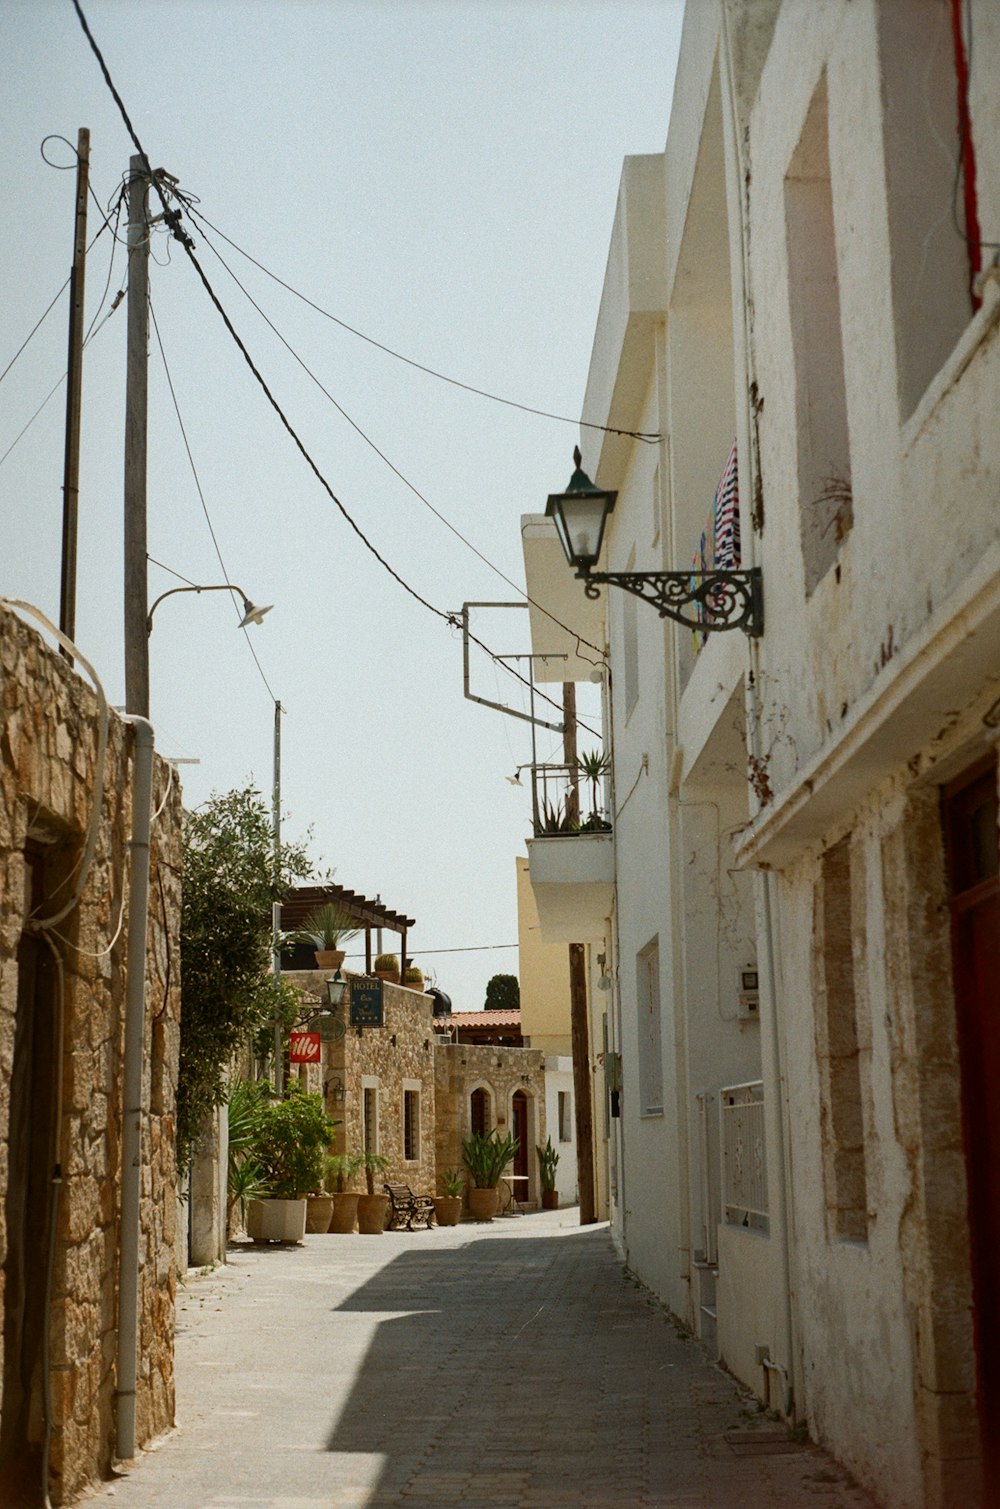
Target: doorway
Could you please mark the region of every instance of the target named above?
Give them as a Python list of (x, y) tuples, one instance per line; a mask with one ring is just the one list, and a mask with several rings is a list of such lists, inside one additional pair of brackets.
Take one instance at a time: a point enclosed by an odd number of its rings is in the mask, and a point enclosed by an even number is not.
[[(0, 1420), (0, 1502), (14, 1506), (41, 1504), (41, 1405), (45, 1300), (50, 1217), (51, 1168), (56, 1155), (54, 1142), (57, 1027), (55, 975), (50, 950), (35, 934), (24, 931), (17, 952), (17, 993), (10, 1086), (8, 1163), (5, 1202), (7, 1249), (4, 1264), (4, 1296), (2, 1345), (3, 1399)], [(38, 909), (44, 897), (42, 856), (30, 851), (26, 853), (32, 910)]]
[(519, 1143), (513, 1162), (513, 1173), (517, 1182), (515, 1188), (518, 1198), (523, 1201), (531, 1198), (530, 1167), (529, 1148), (530, 1150), (529, 1099), (523, 1090), (516, 1090), (512, 1098), (512, 1111), (513, 1133)]
[(1000, 1020), (1000, 845), (998, 841), (997, 763), (992, 755), (943, 790), (943, 815), (948, 857), (953, 971), (961, 1077), (963, 1135), (967, 1175), (978, 1399), (987, 1501), (1000, 1503), (1000, 1293), (996, 1281), (996, 1254), (1000, 1249)]

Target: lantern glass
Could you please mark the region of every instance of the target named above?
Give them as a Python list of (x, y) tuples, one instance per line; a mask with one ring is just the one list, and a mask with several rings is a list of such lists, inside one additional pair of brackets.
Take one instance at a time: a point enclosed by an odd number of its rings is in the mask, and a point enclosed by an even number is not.
[(328, 1002), (331, 1008), (337, 1009), (343, 1004), (347, 988), (348, 982), (344, 980), (339, 970), (335, 974), (327, 979), (326, 984)]
[(578, 466), (565, 493), (550, 495), (545, 514), (553, 519), (569, 564), (580, 572), (586, 573), (594, 566), (600, 555), (606, 521), (615, 503), (617, 493), (598, 489)]

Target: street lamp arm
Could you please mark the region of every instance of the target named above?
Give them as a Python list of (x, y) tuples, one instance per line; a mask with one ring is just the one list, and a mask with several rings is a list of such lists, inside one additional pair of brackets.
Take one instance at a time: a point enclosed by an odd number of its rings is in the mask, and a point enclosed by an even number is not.
[(243, 601), (244, 615), (239, 627), (243, 628), (252, 623), (260, 623), (264, 615), (271, 610), (271, 605), (260, 607), (253, 604), (243, 589), (232, 583), (225, 584), (191, 585), (169, 589), (156, 598), (149, 611), (146, 622), (147, 637), (151, 634), (153, 623), (153, 616), (158, 605), (168, 597), (180, 593), (218, 591), (226, 591), (239, 594)]
[[(611, 584), (631, 593), (652, 604), (660, 614), (697, 633), (741, 629), (754, 638), (763, 633), (763, 596), (761, 567), (744, 570), (596, 572), (578, 568), (576, 575), (585, 582), (585, 595), (595, 600), (599, 595), (598, 584)], [(685, 608), (693, 609), (690, 614), (683, 613)]]

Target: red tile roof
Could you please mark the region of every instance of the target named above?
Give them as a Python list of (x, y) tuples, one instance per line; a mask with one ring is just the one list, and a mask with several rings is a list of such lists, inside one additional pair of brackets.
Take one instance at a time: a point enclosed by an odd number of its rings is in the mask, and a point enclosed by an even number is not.
[(435, 1030), (448, 1030), (449, 1027), (469, 1028), (510, 1027), (520, 1027), (521, 1021), (520, 1009), (515, 1010), (484, 1010), (469, 1012), (447, 1014), (434, 1018)]

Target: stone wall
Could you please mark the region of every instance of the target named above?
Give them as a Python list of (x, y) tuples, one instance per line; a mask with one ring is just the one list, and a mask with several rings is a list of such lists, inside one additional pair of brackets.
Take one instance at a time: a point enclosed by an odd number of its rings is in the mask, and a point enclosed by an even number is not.
[(481, 1086), (489, 1092), (493, 1121), (502, 1136), (514, 1130), (512, 1104), (515, 1091), (522, 1090), (529, 1102), (528, 1167), (529, 1171), (528, 1202), (535, 1203), (540, 1199), (535, 1146), (546, 1141), (544, 1053), (532, 1049), (438, 1042), (435, 1053), (436, 1097), (437, 1111), (436, 1144), (438, 1170), (462, 1167), (462, 1142), (471, 1133), (470, 1100), (473, 1091)]
[[(3, 1324), (4, 1363), (0, 1397), (0, 1488), (17, 1463), (40, 1464), (44, 1431), (42, 1331), (51, 1218), (53, 1132), (61, 1174), (55, 1228), (47, 1368), (51, 1391), (50, 1493), (54, 1503), (65, 1503), (108, 1470), (114, 1449), (126, 930), (133, 736), (124, 721), (111, 712), (95, 852), (79, 898), (51, 931), (24, 927), (29, 916), (51, 916), (72, 900), (79, 881), (94, 802), (99, 710), (94, 690), (22, 620), (0, 609), (0, 1194), (0, 1318)], [(164, 761), (155, 761), (154, 805), (166, 801), (154, 825), (151, 855), (143, 1102), (137, 1436), (142, 1445), (171, 1425), (174, 1413), (175, 1183), (174, 1114), (179, 1028), (180, 796)], [(33, 1380), (22, 1396), (19, 1375)]]
[[(377, 1151), (390, 1158), (389, 1169), (375, 1182), (378, 1194), (384, 1178), (408, 1183), (417, 1194), (435, 1192), (435, 1109), (434, 1040), (431, 998), (420, 992), (384, 982), (383, 987), (384, 1027), (356, 1029), (349, 1026), (342, 1041), (323, 1045), (322, 1077), (312, 1065), (304, 1077), (307, 1088), (324, 1090), (326, 1111), (340, 1121), (335, 1146), (338, 1152), (364, 1147), (364, 1087), (367, 1082), (377, 1093)], [(416, 1159), (405, 1158), (403, 1121), (404, 1089), (414, 1088), (419, 1092), (420, 1125)], [(325, 1000), (327, 971), (288, 972), (284, 978), (310, 996)], [(336, 1083), (343, 1086), (344, 1101), (335, 1098)], [(356, 1186), (363, 1189), (363, 1176), (359, 1176)]]

